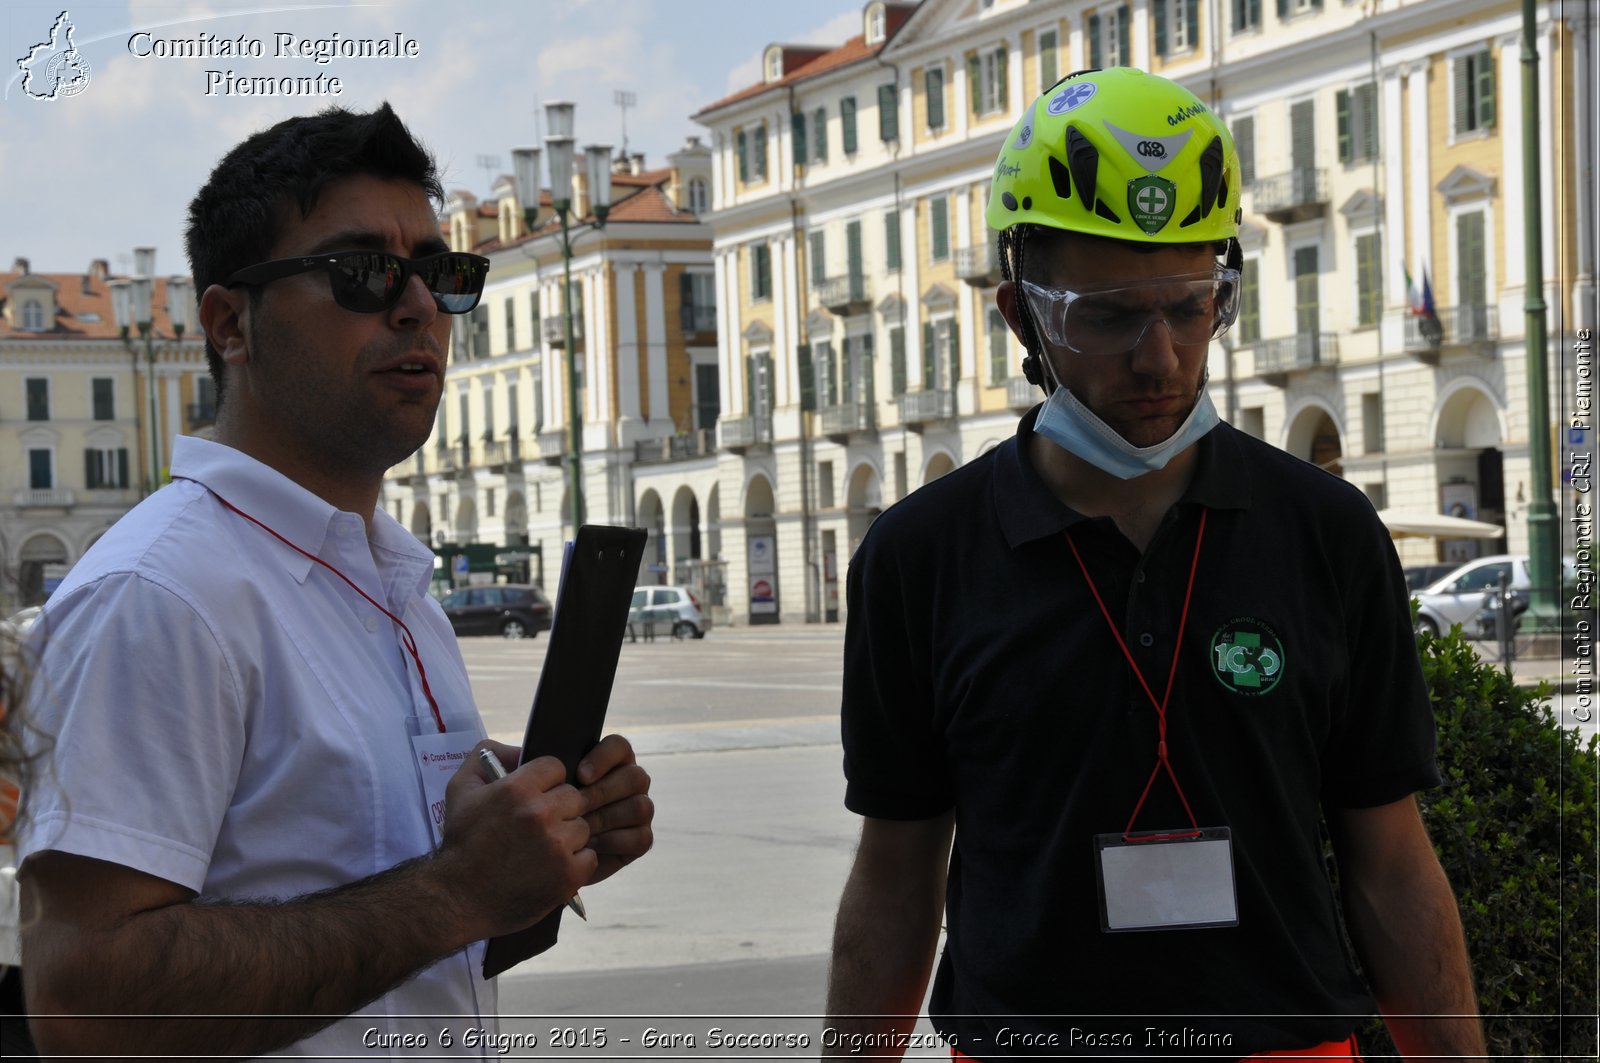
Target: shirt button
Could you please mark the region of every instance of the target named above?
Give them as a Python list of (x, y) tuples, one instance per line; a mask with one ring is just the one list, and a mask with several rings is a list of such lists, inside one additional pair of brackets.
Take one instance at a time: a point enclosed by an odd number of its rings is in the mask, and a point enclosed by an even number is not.
[(1145, 571), (1141, 570), (1136, 573), (1135, 580), (1137, 584), (1143, 584), (1146, 580), (1146, 576)]
[(1150, 633), (1144, 633), (1139, 636), (1139, 642), (1142, 647), (1148, 648), (1153, 646), (1155, 640)]
[(379, 625), (377, 618), (369, 615), (365, 620), (365, 626), (369, 633), (373, 633), (377, 632)]

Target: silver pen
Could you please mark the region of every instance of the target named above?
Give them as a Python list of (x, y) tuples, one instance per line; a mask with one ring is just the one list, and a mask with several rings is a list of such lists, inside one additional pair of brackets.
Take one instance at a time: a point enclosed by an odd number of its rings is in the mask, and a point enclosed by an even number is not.
[[(498, 780), (506, 777), (507, 773), (497, 756), (489, 749), (479, 749), (479, 760), (492, 780)], [(576, 893), (565, 903), (580, 919), (587, 921), (586, 911), (580, 896)]]

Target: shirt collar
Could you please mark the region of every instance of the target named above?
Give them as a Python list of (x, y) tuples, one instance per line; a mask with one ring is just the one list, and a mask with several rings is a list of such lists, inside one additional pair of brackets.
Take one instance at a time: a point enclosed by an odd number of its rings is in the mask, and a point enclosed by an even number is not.
[[(1002, 531), (1010, 548), (1058, 533), (1087, 518), (1060, 501), (1039, 476), (1027, 456), (1039, 405), (1022, 416), (1016, 434), (996, 449), (996, 469), (993, 481), (993, 500)], [(1237, 430), (1223, 421), (1199, 441), (1195, 475), (1178, 504), (1197, 504), (1213, 509), (1249, 509), (1253, 495)]]
[[(373, 514), (371, 533), (366, 532), (360, 515), (340, 510), (275, 469), (230, 446), (192, 436), (180, 436), (175, 440), (171, 465), (173, 478), (195, 481), (216, 496), (264, 524), (296, 546), (320, 557), (330, 549), (329, 538), (359, 534), (367, 538), (387, 595), (393, 605), (413, 592), (425, 592), (432, 576), (433, 552), (380, 509)], [(288, 547), (273, 552), (288, 573), (303, 584), (315, 562)]]

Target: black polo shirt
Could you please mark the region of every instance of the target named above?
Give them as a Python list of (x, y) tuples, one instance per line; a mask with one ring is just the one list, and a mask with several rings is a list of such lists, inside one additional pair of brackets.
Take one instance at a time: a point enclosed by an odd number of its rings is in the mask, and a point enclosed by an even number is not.
[[(1409, 620), (1408, 593), (1389, 536), (1355, 487), (1223, 423), (1201, 441), (1194, 481), (1141, 555), (1108, 518), (1084, 518), (1057, 500), (1028, 462), (1033, 412), (1009, 441), (897, 503), (877, 519), (849, 566), (843, 716), (848, 808), (883, 819), (928, 819), (954, 807), (957, 827), (947, 887), (947, 937), (930, 1008), (935, 1025), (969, 1055), (1152, 1053), (1175, 1058), (1311, 1046), (1346, 1036), (1374, 1006), (1347, 957), (1323, 860), (1321, 808), (1378, 806), (1436, 784), (1433, 718)], [(1106, 934), (1100, 929), (1094, 835), (1123, 830), (1156, 761), (1157, 716), (1094, 600), (1063, 533), (1068, 531), (1139, 667), (1159, 698), (1168, 681), (1191, 566), (1196, 574), (1168, 709), (1170, 759), (1201, 827), (1231, 828), (1239, 913), (1237, 927)], [(1189, 819), (1166, 777), (1156, 781), (1135, 830), (1187, 828)], [(1052, 1047), (997, 1044), (1001, 1030), (1057, 1035)], [(1208, 514), (1196, 562), (1201, 510)]]

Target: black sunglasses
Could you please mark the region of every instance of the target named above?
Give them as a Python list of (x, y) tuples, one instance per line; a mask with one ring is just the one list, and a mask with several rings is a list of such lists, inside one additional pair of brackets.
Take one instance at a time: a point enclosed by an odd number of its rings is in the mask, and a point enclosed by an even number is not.
[(268, 261), (236, 271), (225, 280), (223, 286), (262, 285), (274, 280), (324, 268), (330, 279), (334, 300), (341, 308), (360, 313), (386, 312), (399, 301), (411, 276), (419, 276), (443, 313), (464, 314), (475, 308), (483, 291), (490, 262), (487, 258), (463, 252), (443, 252), (412, 260), (389, 252), (360, 250)]

